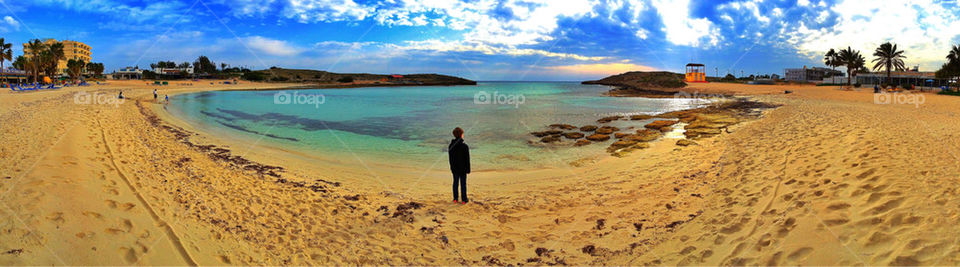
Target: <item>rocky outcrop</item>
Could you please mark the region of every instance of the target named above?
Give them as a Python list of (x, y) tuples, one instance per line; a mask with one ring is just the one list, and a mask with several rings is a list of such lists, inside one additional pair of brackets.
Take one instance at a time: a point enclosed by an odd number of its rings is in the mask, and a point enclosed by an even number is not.
[(598, 134), (603, 134), (608, 135), (620, 130), (619, 128), (610, 126), (604, 126), (599, 128), (594, 131)]
[(575, 132), (569, 132), (561, 134), (568, 139), (580, 139), (584, 137), (585, 136), (583, 133)]
[(581, 146), (588, 145), (592, 143), (591, 141), (580, 139), (582, 140), (579, 140), (573, 145), (578, 147)]
[(623, 118), (623, 116), (615, 115), (617, 116), (612, 116), (604, 117), (600, 119), (597, 120), (598, 123), (608, 123), (612, 121), (619, 120)]
[(609, 91), (607, 95), (616, 96), (632, 96), (655, 97), (671, 97), (682, 88), (686, 86), (682, 74), (667, 72), (647, 72), (633, 71), (611, 76), (605, 78), (600, 80), (581, 82), (584, 84), (600, 84), (618, 87)]
[(577, 127), (569, 124), (552, 124), (548, 126), (551, 128), (556, 128), (564, 130), (570, 130), (577, 129)]
[(676, 145), (680, 146), (684, 146), (697, 145), (697, 143), (693, 141), (686, 139), (681, 139), (676, 142)]
[(644, 120), (654, 118), (653, 116), (649, 115), (640, 114), (638, 115), (634, 115), (630, 116), (630, 120)]
[(557, 142), (561, 140), (559, 135), (551, 135), (549, 136), (548, 136), (541, 138), (540, 142), (545, 143), (550, 143)]
[(591, 132), (595, 131), (598, 127), (593, 125), (587, 125), (580, 127), (579, 130), (585, 132)]
[(738, 118), (732, 114), (724, 112), (725, 113), (701, 114), (696, 115), (694, 120), (690, 121), (685, 127), (684, 135), (688, 138), (693, 139), (715, 136), (716, 135), (722, 133), (722, 129), (739, 122)]
[(588, 140), (597, 142), (609, 140), (610, 138), (610, 136), (605, 134), (592, 134), (594, 135), (587, 136), (586, 139)]
[(644, 128), (659, 130), (662, 128), (674, 125), (674, 124), (678, 123), (678, 121), (668, 120), (657, 120), (643, 126), (646, 127)]
[(538, 137), (543, 137), (551, 135), (559, 135), (563, 133), (563, 131), (559, 130), (546, 130), (548, 131), (535, 132), (531, 132), (531, 135)]

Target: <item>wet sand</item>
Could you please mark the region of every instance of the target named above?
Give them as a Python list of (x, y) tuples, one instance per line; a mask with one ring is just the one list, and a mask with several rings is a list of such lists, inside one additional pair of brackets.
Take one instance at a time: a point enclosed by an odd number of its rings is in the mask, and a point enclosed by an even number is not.
[[(872, 93), (824, 87), (716, 84), (699, 84), (689, 87), (705, 93), (728, 92), (783, 106), (767, 111), (762, 118), (731, 126), (718, 136), (697, 140), (697, 145), (682, 147), (666, 140), (622, 157), (606, 157), (570, 167), (534, 170), (477, 172), (470, 175), (471, 204), (452, 204), (445, 158), (439, 156), (433, 169), (384, 168), (359, 157), (331, 160), (200, 132), (170, 115), (152, 99), (151, 89), (161, 88), (161, 94), (226, 89), (260, 89), (293, 85), (252, 83), (154, 87), (142, 82), (112, 82), (108, 85), (25, 93), (2, 91), (0, 99), (0, 265), (300, 265), (309, 264), (544, 265), (548, 264), (681, 265), (953, 265), (960, 264), (958, 186), (960, 168), (955, 141), (960, 135), (960, 97), (926, 94), (923, 105), (874, 104)], [(73, 99), (77, 90), (113, 95), (122, 87), (129, 100), (119, 105), (77, 105)]]

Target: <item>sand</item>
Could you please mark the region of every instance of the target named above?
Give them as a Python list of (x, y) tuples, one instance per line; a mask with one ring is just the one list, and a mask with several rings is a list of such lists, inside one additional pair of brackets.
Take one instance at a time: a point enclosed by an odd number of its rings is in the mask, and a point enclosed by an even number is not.
[[(725, 133), (681, 148), (668, 139), (620, 158), (585, 159), (580, 165), (553, 169), (476, 172), (469, 176), (472, 203), (462, 206), (449, 201), (450, 180), (444, 156), (439, 154), (434, 168), (428, 170), (387, 167), (358, 158), (330, 159), (278, 149), (199, 131), (165, 112), (162, 104), (153, 103), (151, 89), (161, 88), (161, 94), (228, 89), (259, 89), (291, 85), (246, 83), (227, 85), (194, 82), (193, 86), (154, 87), (142, 82), (111, 81), (109, 85), (25, 93), (2, 91), (0, 99), (0, 265), (460, 265), (535, 265), (558, 264), (619, 265), (955, 265), (960, 264), (958, 164), (960, 97), (926, 94), (923, 105), (874, 104), (871, 92), (841, 91), (831, 87), (710, 84), (690, 86), (705, 93), (729, 92), (784, 106), (766, 112), (763, 118), (730, 127)], [(113, 95), (121, 88), (130, 100), (118, 105), (80, 105), (73, 103), (76, 90)]]

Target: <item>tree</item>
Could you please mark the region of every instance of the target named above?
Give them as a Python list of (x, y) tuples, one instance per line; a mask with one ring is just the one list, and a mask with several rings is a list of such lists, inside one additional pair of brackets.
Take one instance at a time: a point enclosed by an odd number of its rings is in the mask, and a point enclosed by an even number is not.
[(86, 65), (82, 60), (69, 59), (67, 63), (67, 67), (68, 73), (72, 80), (77, 80)]
[(39, 72), (41, 68), (41, 61), (40, 54), (44, 49), (45, 45), (39, 39), (35, 39), (28, 42), (27, 47), (27, 51), (30, 55), (29, 67), (35, 82), (39, 81)]
[(86, 67), (87, 71), (92, 72), (93, 72), (95, 77), (100, 77), (102, 74), (104, 70), (104, 66), (102, 63), (98, 63), (90, 62), (91, 63), (87, 63)]
[(4, 68), (3, 66), (3, 62), (6, 61), (12, 60), (12, 50), (11, 48), (12, 44), (8, 43), (6, 43), (4, 38), (0, 38), (0, 72), (2, 72)]
[(13, 68), (21, 70), (26, 70), (26, 66), (27, 62), (26, 58), (23, 56), (18, 56), (13, 62), (12, 64)]
[(197, 59), (193, 64), (195, 73), (204, 73), (208, 74), (217, 72), (217, 67), (210, 59), (205, 56), (200, 55)]
[(876, 71), (885, 68), (887, 75), (887, 83), (891, 84), (891, 70), (892, 68), (898, 71), (903, 71), (905, 68), (904, 63), (902, 59), (906, 57), (903, 55), (904, 51), (897, 49), (897, 45), (887, 42), (877, 47), (873, 55), (876, 57), (871, 61), (875, 63), (873, 70)]
[[(825, 54), (824, 61), (825, 65), (831, 67), (832, 70), (835, 70), (836, 67), (841, 66), (842, 66), (842, 64), (839, 59), (839, 54), (832, 48)], [(831, 74), (832, 78), (836, 76), (832, 74)], [(835, 83), (835, 79), (833, 82)]]
[(842, 64), (841, 65), (847, 68), (846, 72), (848, 77), (848, 86), (852, 85), (852, 79), (855, 74), (863, 70), (865, 63), (865, 58), (861, 55), (859, 51), (855, 50), (848, 46), (848, 48), (840, 51), (838, 58)]
[[(946, 57), (949, 60), (936, 73), (937, 77), (943, 79), (951, 79), (956, 77), (960, 77), (960, 45), (954, 45), (951, 50)], [(957, 84), (957, 91), (960, 91), (960, 81)]]

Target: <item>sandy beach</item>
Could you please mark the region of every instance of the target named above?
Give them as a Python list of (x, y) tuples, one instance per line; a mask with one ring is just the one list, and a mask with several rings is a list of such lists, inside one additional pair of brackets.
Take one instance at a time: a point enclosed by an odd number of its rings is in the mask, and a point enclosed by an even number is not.
[[(449, 200), (450, 178), (444, 157), (431, 169), (384, 168), (359, 157), (331, 160), (205, 133), (170, 115), (150, 94), (156, 88), (161, 95), (212, 90), (247, 90), (291, 87), (297, 84), (247, 83), (224, 85), (206, 81), (185, 85), (153, 86), (141, 81), (112, 81), (108, 84), (35, 92), (0, 92), (0, 265), (635, 265), (960, 265), (960, 148), (953, 140), (960, 138), (960, 97), (925, 93), (922, 105), (876, 104), (870, 90), (846, 91), (831, 87), (711, 83), (690, 85), (686, 90), (704, 94), (729, 93), (783, 106), (765, 112), (763, 118), (734, 125), (718, 136), (697, 140), (697, 145), (679, 147), (671, 140), (656, 142), (644, 150), (567, 167), (531, 170), (475, 172), (469, 177), (472, 203), (462, 206)], [(115, 96), (121, 88), (128, 99), (119, 105), (75, 103), (76, 92)]]

